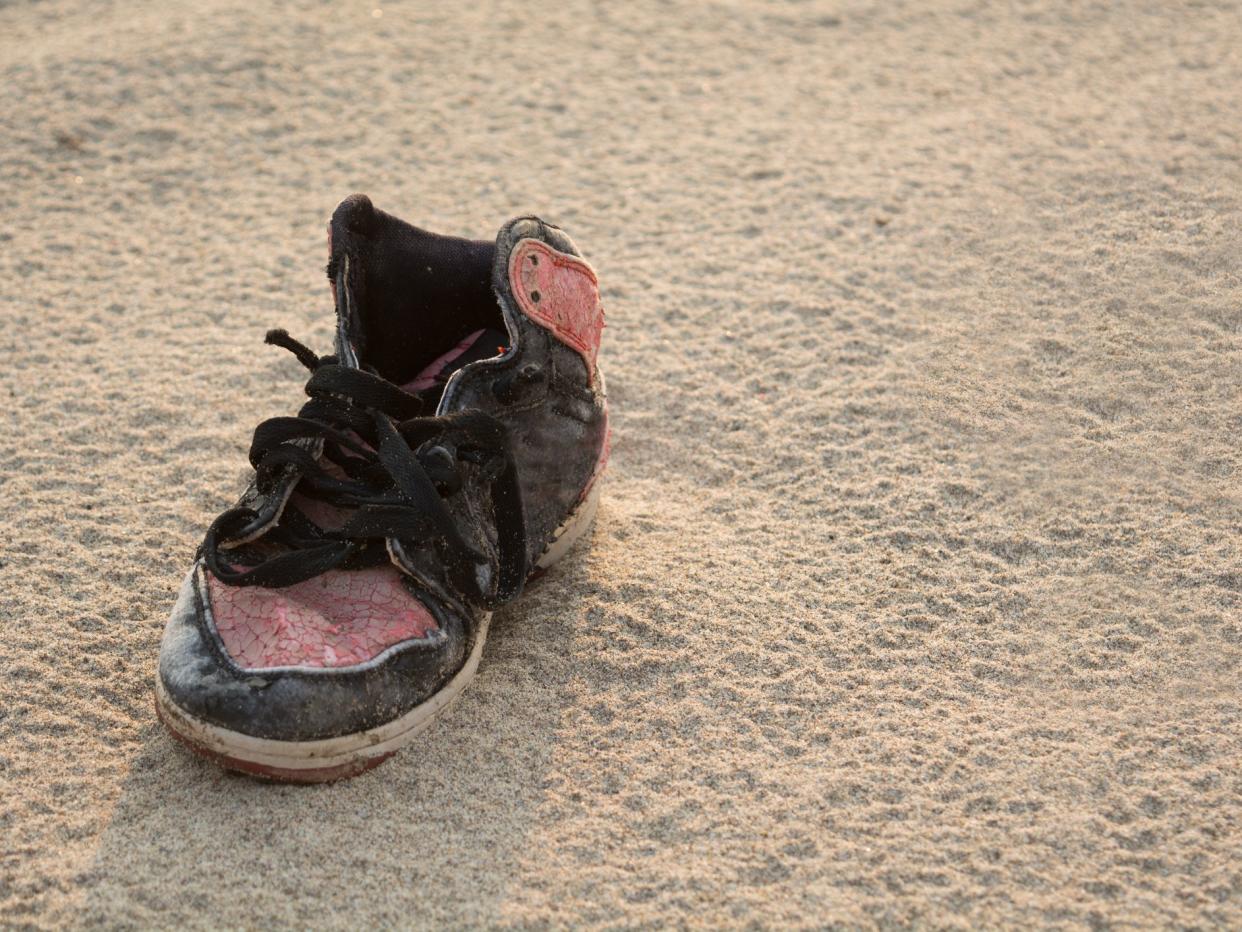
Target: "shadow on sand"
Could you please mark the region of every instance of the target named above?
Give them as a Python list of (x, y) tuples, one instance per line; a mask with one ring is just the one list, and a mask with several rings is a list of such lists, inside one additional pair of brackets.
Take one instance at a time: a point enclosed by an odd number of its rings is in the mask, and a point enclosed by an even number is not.
[(88, 924), (151, 926), (201, 922), (210, 903), (213, 926), (251, 926), (272, 921), (295, 925), (494, 924), (530, 831), (547, 776), (572, 669), (574, 593), (587, 569), (575, 554), (545, 580), (533, 584), (517, 605), (496, 615), (478, 676), (458, 702), (410, 746), (376, 770), (340, 784), (305, 787), (274, 785), (227, 773), (178, 746), (152, 718), (87, 877), (80, 920)]

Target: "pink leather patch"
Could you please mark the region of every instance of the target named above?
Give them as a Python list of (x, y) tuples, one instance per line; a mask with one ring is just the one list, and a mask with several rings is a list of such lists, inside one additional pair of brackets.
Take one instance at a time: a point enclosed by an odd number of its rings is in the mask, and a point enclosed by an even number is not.
[(592, 269), (581, 259), (555, 250), (538, 240), (524, 239), (513, 249), (510, 259), (510, 284), (521, 310), (528, 316), (549, 329), (564, 343), (574, 348), (584, 357), (589, 372), (593, 374), (604, 322), (604, 314), (598, 291), (598, 281)]
[(394, 565), (354, 571), (335, 570), (286, 588), (234, 587), (220, 583), (209, 573), (205, 573), (215, 626), (227, 652), (242, 669), (257, 670), (288, 666), (338, 668), (364, 663), (397, 643), (424, 637), (439, 627), (431, 613), (402, 586), (399, 572)]

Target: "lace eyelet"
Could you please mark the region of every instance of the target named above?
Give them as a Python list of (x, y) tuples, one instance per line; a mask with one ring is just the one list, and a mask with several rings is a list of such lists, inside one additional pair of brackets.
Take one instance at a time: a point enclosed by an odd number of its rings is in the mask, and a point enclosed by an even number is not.
[(456, 462), (456, 453), (442, 444), (437, 444), (420, 451), (419, 458), (428, 470), (452, 470)]

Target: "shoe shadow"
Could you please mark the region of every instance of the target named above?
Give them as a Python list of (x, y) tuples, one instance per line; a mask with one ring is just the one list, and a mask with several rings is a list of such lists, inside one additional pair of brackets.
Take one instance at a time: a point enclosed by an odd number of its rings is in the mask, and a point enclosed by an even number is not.
[(495, 925), (542, 796), (573, 671), (572, 630), (578, 616), (574, 598), (587, 571), (577, 553), (525, 593), (517, 605), (496, 614), (477, 677), (454, 706), (404, 750), (373, 771), (337, 784), (306, 786), (271, 784), (226, 772), (183, 749), (152, 718), (88, 873), (79, 921), (93, 926), (252, 925), (444, 926)]

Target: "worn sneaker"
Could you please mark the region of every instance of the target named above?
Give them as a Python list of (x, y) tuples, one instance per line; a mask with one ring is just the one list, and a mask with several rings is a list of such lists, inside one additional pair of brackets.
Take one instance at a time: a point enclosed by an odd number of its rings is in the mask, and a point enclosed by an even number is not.
[(329, 226), (330, 279), (337, 312), (336, 354), (320, 358), (282, 331), (270, 331), (266, 341), (292, 351), (311, 372), (301, 412), (259, 424), (249, 454), (256, 475), (239, 502), (211, 524), (164, 632), (156, 688), (157, 712), (176, 738), (227, 767), (277, 779), (313, 783), (353, 775), (378, 764), (419, 733), (459, 694), (476, 672), (493, 610), (518, 596), (530, 575), (553, 564), (591, 526), (608, 451), (607, 407), (596, 357), (604, 321), (595, 274), (563, 231), (534, 217), (516, 218), (501, 229), (494, 243), (435, 235), (377, 210), (365, 196), (354, 195), (337, 207)]

